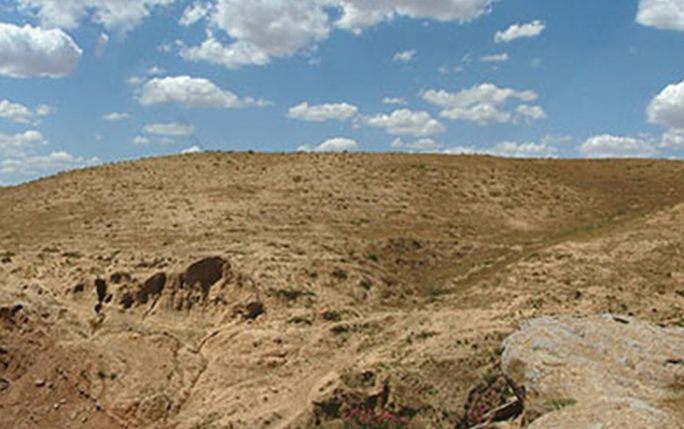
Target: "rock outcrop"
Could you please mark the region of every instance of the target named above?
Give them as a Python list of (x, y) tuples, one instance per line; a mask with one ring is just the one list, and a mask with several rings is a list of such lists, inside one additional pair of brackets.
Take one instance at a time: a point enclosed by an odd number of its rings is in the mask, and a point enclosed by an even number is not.
[(519, 331), (504, 341), (503, 370), (524, 406), (523, 423), (530, 423), (529, 429), (684, 429), (684, 329), (662, 327), (623, 316), (601, 315), (603, 316), (542, 318), (524, 323)]

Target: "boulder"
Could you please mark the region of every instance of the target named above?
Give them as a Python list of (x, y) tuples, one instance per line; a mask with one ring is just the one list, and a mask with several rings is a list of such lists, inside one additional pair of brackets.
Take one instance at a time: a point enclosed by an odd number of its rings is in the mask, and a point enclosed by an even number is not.
[(505, 341), (502, 359), (503, 371), (524, 406), (523, 422), (533, 429), (684, 429), (684, 351), (684, 328), (666, 328), (627, 317), (607, 315), (585, 317), (545, 317), (524, 323), (519, 330)]

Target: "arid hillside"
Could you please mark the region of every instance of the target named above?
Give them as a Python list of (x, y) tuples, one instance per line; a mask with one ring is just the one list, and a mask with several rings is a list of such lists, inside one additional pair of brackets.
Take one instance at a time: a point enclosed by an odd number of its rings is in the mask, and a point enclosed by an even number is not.
[(281, 154), (209, 153), (142, 160), (76, 171), (11, 188), (0, 188), (0, 428), (286, 429), (344, 428), (341, 420), (353, 407), (382, 407), (410, 420), (415, 428), (464, 428), (476, 425), (475, 406), (497, 407), (511, 394), (500, 373), (500, 343), (524, 320), (541, 315), (615, 313), (672, 326), (684, 323), (684, 162), (647, 160), (517, 160), (488, 157), (397, 154)]

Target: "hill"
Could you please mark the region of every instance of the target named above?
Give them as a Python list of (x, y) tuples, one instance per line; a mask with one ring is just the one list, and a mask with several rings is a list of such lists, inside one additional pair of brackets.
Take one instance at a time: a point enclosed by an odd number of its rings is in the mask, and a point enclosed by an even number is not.
[(382, 403), (424, 428), (468, 427), (474, 405), (497, 406), (509, 393), (499, 371), (500, 344), (522, 321), (536, 316), (614, 312), (665, 325), (677, 325), (684, 319), (684, 163), (658, 160), (517, 160), (488, 157), (393, 154), (287, 154), (204, 153), (115, 164), (71, 172), (0, 191), (0, 427), (170, 428), (181, 429), (333, 427), (353, 407)]

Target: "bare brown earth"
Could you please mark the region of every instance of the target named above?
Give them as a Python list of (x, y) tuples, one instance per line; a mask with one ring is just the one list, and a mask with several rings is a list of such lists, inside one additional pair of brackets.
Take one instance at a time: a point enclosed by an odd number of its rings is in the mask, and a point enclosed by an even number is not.
[(649, 160), (507, 160), (494, 158), (388, 154), (250, 154), (208, 153), (142, 160), (77, 171), (0, 191), (0, 428), (155, 428), (189, 429), (342, 427), (340, 420), (351, 407), (381, 405), (411, 419), (416, 428), (450, 428), (471, 426), (474, 406), (483, 402), (492, 407), (509, 396), (499, 372), (501, 342), (524, 320), (545, 315), (613, 312), (667, 325), (679, 325), (684, 317), (684, 163)]

